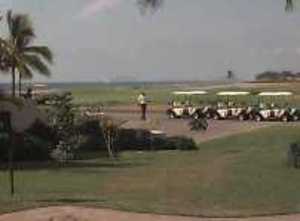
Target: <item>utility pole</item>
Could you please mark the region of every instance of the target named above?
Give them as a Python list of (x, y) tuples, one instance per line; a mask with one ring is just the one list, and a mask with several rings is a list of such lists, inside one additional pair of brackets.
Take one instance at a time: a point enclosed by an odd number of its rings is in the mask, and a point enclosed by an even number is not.
[(14, 179), (14, 153), (15, 137), (11, 127), (11, 114), (8, 112), (0, 112), (0, 133), (3, 133), (7, 135), (8, 139), (9, 146), (8, 147), (8, 162), (9, 176), (9, 180), (10, 190), (11, 196), (13, 196), (15, 192)]

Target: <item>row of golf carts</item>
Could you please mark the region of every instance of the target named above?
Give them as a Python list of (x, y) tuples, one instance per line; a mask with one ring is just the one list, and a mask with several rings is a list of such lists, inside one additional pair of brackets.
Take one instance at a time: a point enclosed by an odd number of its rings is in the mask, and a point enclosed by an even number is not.
[[(204, 91), (176, 91), (171, 94), (173, 98), (167, 111), (167, 115), (172, 119), (179, 118), (195, 118), (193, 119), (205, 118), (218, 120), (233, 119), (237, 119), (241, 121), (247, 120), (264, 121), (296, 121), (300, 120), (300, 109), (288, 106), (287, 98), (292, 96), (293, 92), (261, 92), (254, 96), (249, 92), (242, 92), (226, 91), (217, 93), (216, 96), (219, 100), (214, 104), (193, 105), (193, 98), (202, 98), (205, 96), (209, 96), (208, 92)], [(255, 104), (245, 104), (247, 99), (241, 99), (246, 97), (244, 96), (250, 96), (255, 98), (256, 100)], [(286, 101), (285, 104), (280, 106), (275, 104), (276, 100)], [(244, 100), (244, 104), (241, 104), (240, 100)]]

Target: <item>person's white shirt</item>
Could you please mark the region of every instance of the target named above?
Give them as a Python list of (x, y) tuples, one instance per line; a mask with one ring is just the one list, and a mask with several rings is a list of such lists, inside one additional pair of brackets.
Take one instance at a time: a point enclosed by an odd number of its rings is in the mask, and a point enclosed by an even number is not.
[(138, 104), (143, 105), (141, 104), (146, 104), (146, 99), (145, 95), (141, 94), (138, 96), (137, 102), (138, 100)]

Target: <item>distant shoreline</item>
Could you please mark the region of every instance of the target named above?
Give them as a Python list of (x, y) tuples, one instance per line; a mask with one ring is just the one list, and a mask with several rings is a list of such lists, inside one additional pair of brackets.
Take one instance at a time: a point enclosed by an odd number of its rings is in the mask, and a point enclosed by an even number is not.
[[(89, 85), (94, 86), (100, 85), (98, 86), (140, 86), (167, 85), (188, 85), (206, 86), (219, 85), (230, 84), (233, 82), (225, 81), (127, 81), (129, 82), (123, 81), (125, 82), (34, 82), (35, 84), (39, 84), (41, 83), (46, 84), (50, 87), (56, 87), (61, 88), (79, 86), (85, 86)], [(0, 83), (0, 88), (5, 88), (10, 87), (10, 83), (8, 82), (2, 82), (4, 83)], [(28, 86), (30, 83), (27, 84)], [(24, 85), (26, 86), (26, 83)]]

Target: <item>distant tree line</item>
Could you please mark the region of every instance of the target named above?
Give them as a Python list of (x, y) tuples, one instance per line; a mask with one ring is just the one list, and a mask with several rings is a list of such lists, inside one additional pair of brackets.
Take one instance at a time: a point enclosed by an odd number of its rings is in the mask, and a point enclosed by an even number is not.
[(274, 71), (266, 71), (262, 73), (256, 75), (256, 80), (263, 81), (281, 81), (296, 80), (300, 80), (300, 72), (284, 71), (280, 72)]
[[(155, 8), (153, 9), (160, 7), (162, 4), (164, 0), (137, 0), (138, 4), (143, 8)], [(298, 0), (284, 0), (286, 4), (285, 6), (285, 10), (288, 11), (293, 11), (293, 10), (295, 6), (295, 4), (294, 3)]]

